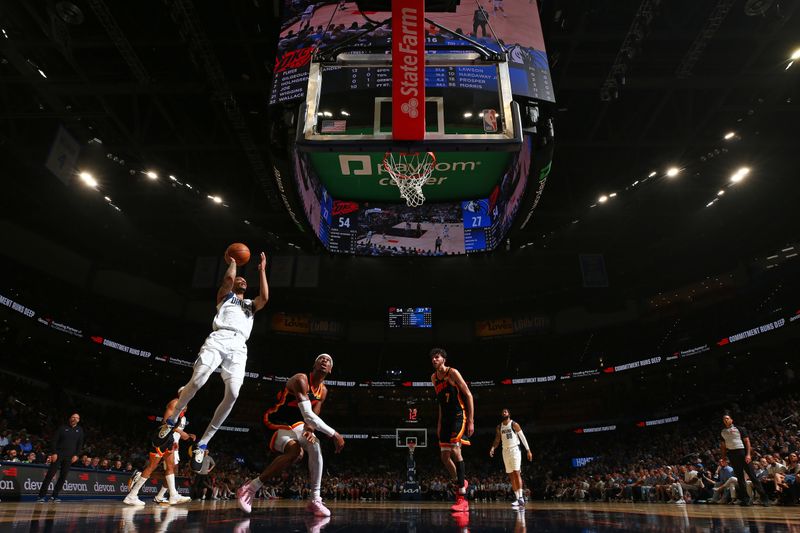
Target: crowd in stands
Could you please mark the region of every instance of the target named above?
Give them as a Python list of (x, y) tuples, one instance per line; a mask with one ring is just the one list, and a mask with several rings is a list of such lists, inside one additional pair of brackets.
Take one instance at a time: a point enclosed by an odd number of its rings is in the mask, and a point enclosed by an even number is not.
[[(680, 423), (622, 433), (587, 435), (564, 434), (532, 435), (535, 461), (523, 464), (523, 478), (533, 497), (562, 501), (617, 501), (678, 503), (732, 503), (740, 499), (730, 466), (720, 460), (721, 417), (717, 411), (704, 408), (693, 416), (683, 417)], [(799, 396), (783, 392), (774, 398), (739, 409), (735, 424), (749, 428), (756, 474), (773, 504), (796, 505), (800, 492), (796, 477), (800, 472)], [(326, 453), (326, 471), (323, 483), (323, 497), (331, 500), (370, 501), (400, 499), (406, 481), (405, 452), (385, 442), (349, 440), (344, 454)], [(47, 389), (34, 390), (29, 380), (2, 373), (0, 379), (0, 457), (4, 461), (38, 464), (48, 464), (52, 430), (65, 420), (50, 407), (56, 404)], [(151, 421), (142, 416), (140, 424), (119, 416), (119, 406), (84, 403), (82, 423), (88, 437), (75, 468), (129, 472), (144, 464)], [(219, 434), (215, 440), (214, 457), (217, 466), (211, 473), (211, 489), (195, 495), (200, 499), (233, 499), (236, 488), (256, 474), (271, 457), (266, 454), (264, 443), (257, 435)], [(464, 455), (470, 480), (470, 498), (489, 501), (510, 500), (511, 488), (499, 460), (487, 458), (491, 434), (478, 434)], [(449, 500), (449, 484), (441, 465), (435, 445), (415, 452), (421, 499)], [(307, 494), (305, 463), (297, 464), (261, 489), (259, 496), (265, 498), (304, 498)], [(569, 457), (595, 457), (591, 462), (578, 469), (569, 468)], [(184, 460), (177, 475), (191, 477), (186, 450), (181, 450)]]
[[(743, 496), (736, 493), (736, 481), (731, 466), (722, 460), (720, 449), (721, 413), (718, 420), (701, 419), (675, 430), (664, 428), (657, 436), (651, 432), (621, 439), (610, 437), (594, 441), (593, 446), (572, 452), (578, 457), (598, 457), (569, 476), (545, 475), (542, 497), (559, 501), (608, 501), (653, 502), (681, 504), (692, 503), (736, 503)], [(783, 396), (745, 410), (735, 424), (749, 429), (755, 471), (772, 504), (795, 505), (800, 497), (800, 486), (795, 482), (800, 469), (798, 459), (800, 444), (797, 415), (800, 405), (797, 396)], [(752, 483), (748, 479), (748, 498), (753, 498)]]

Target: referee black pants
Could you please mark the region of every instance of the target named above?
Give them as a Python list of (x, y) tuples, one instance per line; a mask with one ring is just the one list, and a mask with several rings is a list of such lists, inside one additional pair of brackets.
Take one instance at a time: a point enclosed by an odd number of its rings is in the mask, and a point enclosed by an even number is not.
[(56, 471), (60, 469), (58, 480), (55, 485), (53, 492), (53, 498), (57, 498), (64, 485), (71, 466), (71, 456), (66, 454), (59, 454), (58, 459), (50, 464), (39, 492), (39, 498), (44, 498), (46, 495), (48, 487), (56, 473)]
[(752, 463), (745, 463), (745, 449), (733, 449), (727, 451), (727, 456), (733, 469), (734, 474), (737, 478), (738, 486), (737, 498), (742, 501), (749, 500), (744, 473), (746, 472), (752, 484), (753, 489), (761, 496), (762, 500), (766, 500), (767, 496), (765, 491), (757, 477)]

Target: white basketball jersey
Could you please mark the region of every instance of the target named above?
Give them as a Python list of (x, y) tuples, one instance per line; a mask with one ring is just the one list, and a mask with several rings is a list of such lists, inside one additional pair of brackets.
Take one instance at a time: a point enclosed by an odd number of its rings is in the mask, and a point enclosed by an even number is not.
[(252, 329), (255, 310), (251, 299), (239, 299), (233, 292), (229, 292), (217, 307), (217, 313), (213, 321), (213, 330), (230, 330), (238, 332), (248, 339)]
[(520, 441), (513, 429), (513, 421), (509, 420), (508, 424), (501, 423), (500, 428), (501, 436), (504, 449), (509, 449), (519, 447)]

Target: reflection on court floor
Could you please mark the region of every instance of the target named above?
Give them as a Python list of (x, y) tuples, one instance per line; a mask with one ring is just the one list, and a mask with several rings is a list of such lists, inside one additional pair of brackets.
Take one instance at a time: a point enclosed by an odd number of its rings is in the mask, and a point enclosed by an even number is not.
[(530, 502), (526, 511), (516, 512), (506, 503), (473, 503), (470, 513), (451, 513), (447, 502), (326, 502), (332, 511), (333, 517), (319, 518), (308, 515), (304, 509), (304, 502), (287, 500), (254, 502), (252, 515), (245, 515), (233, 501), (202, 501), (180, 506), (160, 506), (150, 503), (144, 508), (126, 506), (120, 502), (104, 500), (87, 502), (35, 503), (0, 503), (0, 531), (123, 531), (128, 533), (193, 531), (278, 532), (401, 532), (465, 531), (476, 532), (549, 532), (694, 531), (725, 531), (772, 532), (800, 530), (800, 518), (794, 507), (761, 508), (720, 505), (598, 504)]

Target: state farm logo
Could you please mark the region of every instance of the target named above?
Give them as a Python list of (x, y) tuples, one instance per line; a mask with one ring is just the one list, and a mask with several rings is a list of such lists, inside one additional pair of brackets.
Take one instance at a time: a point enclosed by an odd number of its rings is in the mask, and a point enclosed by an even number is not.
[(412, 98), (407, 102), (403, 103), (400, 110), (411, 118), (417, 118), (419, 114), (419, 103), (417, 98)]
[[(412, 7), (403, 7), (401, 11), (401, 32), (397, 50), (398, 54), (397, 63), (401, 72), (400, 85), (400, 95), (414, 97), (418, 96), (419, 90), (421, 63), (418, 56), (420, 43), (418, 37), (420, 23), (418, 10)], [(404, 107), (403, 112), (410, 113)], [(411, 98), (409, 104), (415, 99)], [(419, 105), (417, 101), (415, 107)]]

